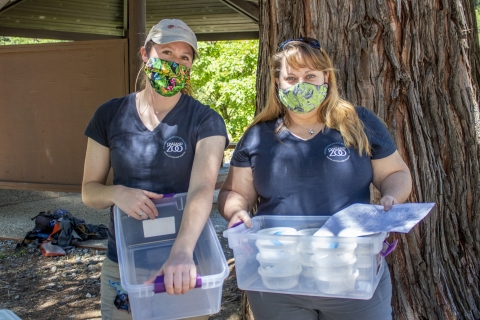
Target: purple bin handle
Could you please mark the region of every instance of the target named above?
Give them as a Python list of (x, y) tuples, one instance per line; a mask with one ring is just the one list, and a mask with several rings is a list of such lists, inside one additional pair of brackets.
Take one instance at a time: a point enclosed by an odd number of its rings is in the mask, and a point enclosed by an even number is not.
[(171, 193), (167, 194), (163, 194), (163, 198), (170, 198), (175, 196), (175, 193)]
[(239, 221), (237, 222), (230, 227), (229, 229), (234, 228), (238, 226), (240, 226), (238, 225), (245, 223), (243, 221)]
[[(161, 293), (166, 292), (166, 290), (164, 282), (164, 275), (160, 275), (162, 276), (157, 276), (154, 283), (154, 292), (157, 293)], [(202, 280), (201, 276), (197, 274), (195, 288), (198, 288), (202, 286)]]
[(398, 242), (398, 239), (389, 244), (386, 240), (383, 243), (383, 248), (380, 254), (384, 257), (388, 256), (396, 247)]

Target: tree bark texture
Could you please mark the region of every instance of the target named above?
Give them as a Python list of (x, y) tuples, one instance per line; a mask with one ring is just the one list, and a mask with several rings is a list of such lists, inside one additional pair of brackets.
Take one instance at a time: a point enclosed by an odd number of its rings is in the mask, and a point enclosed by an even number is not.
[(473, 0), (260, 0), (260, 46), (257, 76), (257, 112), (265, 105), (269, 80), (268, 61), (279, 43), (288, 38), (306, 36), (317, 38), (331, 57), (337, 70), (338, 83), (341, 95), (355, 105), (362, 105), (372, 110), (383, 119), (396, 143), (399, 152), (411, 170), (414, 188), (409, 202), (436, 202), (434, 210), (408, 234), (393, 234), (391, 238), (400, 240), (397, 248), (387, 261), (392, 273), (394, 319), (480, 319), (480, 133), (479, 110), (480, 56)]

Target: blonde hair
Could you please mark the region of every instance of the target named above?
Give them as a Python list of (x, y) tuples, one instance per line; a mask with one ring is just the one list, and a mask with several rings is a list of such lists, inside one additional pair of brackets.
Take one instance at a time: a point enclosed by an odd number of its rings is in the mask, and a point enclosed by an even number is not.
[(273, 55), (270, 64), (270, 86), (266, 105), (260, 113), (256, 116), (248, 128), (250, 128), (258, 123), (276, 119), (280, 117), (284, 118), (283, 123), (277, 128), (277, 132), (281, 131), (291, 124), (291, 120), (283, 104), (279, 101), (277, 93), (278, 87), (275, 80), (279, 79), (281, 67), (284, 62), (295, 69), (307, 67), (316, 70), (323, 71), (328, 74), (328, 93), (325, 99), (317, 109), (317, 115), (318, 121), (324, 123), (328, 127), (338, 130), (341, 134), (346, 147), (353, 146), (358, 149), (360, 154), (364, 153), (371, 155), (370, 145), (364, 130), (363, 124), (359, 118), (353, 105), (347, 101), (340, 98), (334, 70), (331, 60), (323, 49), (314, 49), (307, 44), (300, 41), (291, 41), (284, 45), (282, 51)]
[[(142, 59), (141, 62), (141, 66), (137, 74), (136, 80), (135, 83), (135, 91), (140, 91), (144, 89), (145, 89), (148, 79), (144, 71), (145, 65), (145, 64)], [(191, 96), (193, 96), (193, 88), (189, 80), (187, 82), (185, 87), (181, 89), (181, 93)], [(153, 41), (148, 41), (145, 46), (146, 52), (150, 52), (151, 48), (153, 47), (154, 43)], [(193, 49), (192, 47), (193, 54), (192, 52), (192, 55), (193, 59), (192, 64), (195, 59), (195, 53)], [(141, 55), (140, 58), (141, 60)]]

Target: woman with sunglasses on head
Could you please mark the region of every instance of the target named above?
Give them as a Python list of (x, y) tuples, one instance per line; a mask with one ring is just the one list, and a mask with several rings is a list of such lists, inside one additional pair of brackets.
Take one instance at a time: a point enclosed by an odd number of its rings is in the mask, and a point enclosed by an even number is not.
[[(241, 221), (251, 228), (251, 221), (248, 213), (258, 201), (257, 215), (331, 215), (354, 203), (370, 203), (370, 183), (382, 193), (380, 203), (387, 212), (394, 205), (405, 201), (411, 192), (411, 176), (408, 168), (400, 156), (384, 124), (370, 111), (363, 107), (356, 107), (339, 97), (333, 66), (330, 59), (317, 40), (310, 38), (289, 39), (281, 44), (271, 61), (271, 82), (267, 104), (261, 113), (257, 115), (238, 144), (232, 158), (229, 173), (219, 195), (219, 209), (224, 218), (229, 221), (229, 227)], [(380, 282), (371, 300), (341, 299), (251, 291), (247, 292), (248, 300), (256, 320), (267, 319), (380, 319), (391, 319), (391, 303), (392, 287), (388, 268), (384, 268)]]
[[(229, 144), (224, 122), (218, 113), (192, 98), (189, 77), (194, 58), (198, 57), (196, 36), (183, 21), (165, 19), (152, 27), (140, 52), (143, 64), (139, 74), (145, 76), (144, 89), (121, 98), (113, 99), (99, 107), (85, 130), (88, 140), (82, 187), (82, 196), (84, 203), (93, 208), (102, 209), (116, 205), (129, 216), (136, 220), (156, 219), (158, 212), (152, 200), (162, 198), (164, 194), (188, 192), (181, 225), (167, 261), (159, 269), (159, 275), (163, 273), (167, 294), (183, 294), (196, 286), (196, 269), (193, 259), (193, 251), (211, 211), (215, 184), (225, 148)], [(111, 210), (107, 256), (102, 265), (101, 288), (102, 319), (131, 319), (131, 314), (117, 309), (114, 304), (117, 293), (121, 291), (118, 260), (115, 240), (113, 214)], [(106, 185), (109, 169), (113, 169), (113, 185)]]

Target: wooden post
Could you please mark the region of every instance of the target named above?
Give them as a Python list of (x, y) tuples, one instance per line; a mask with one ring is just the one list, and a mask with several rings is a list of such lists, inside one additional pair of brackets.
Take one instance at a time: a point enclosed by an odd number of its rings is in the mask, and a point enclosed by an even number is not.
[(135, 92), (135, 82), (139, 70), (141, 66), (141, 60), (139, 54), (140, 47), (144, 45), (146, 26), (146, 0), (128, 0), (128, 27), (127, 31), (128, 41), (129, 76), (129, 92)]

